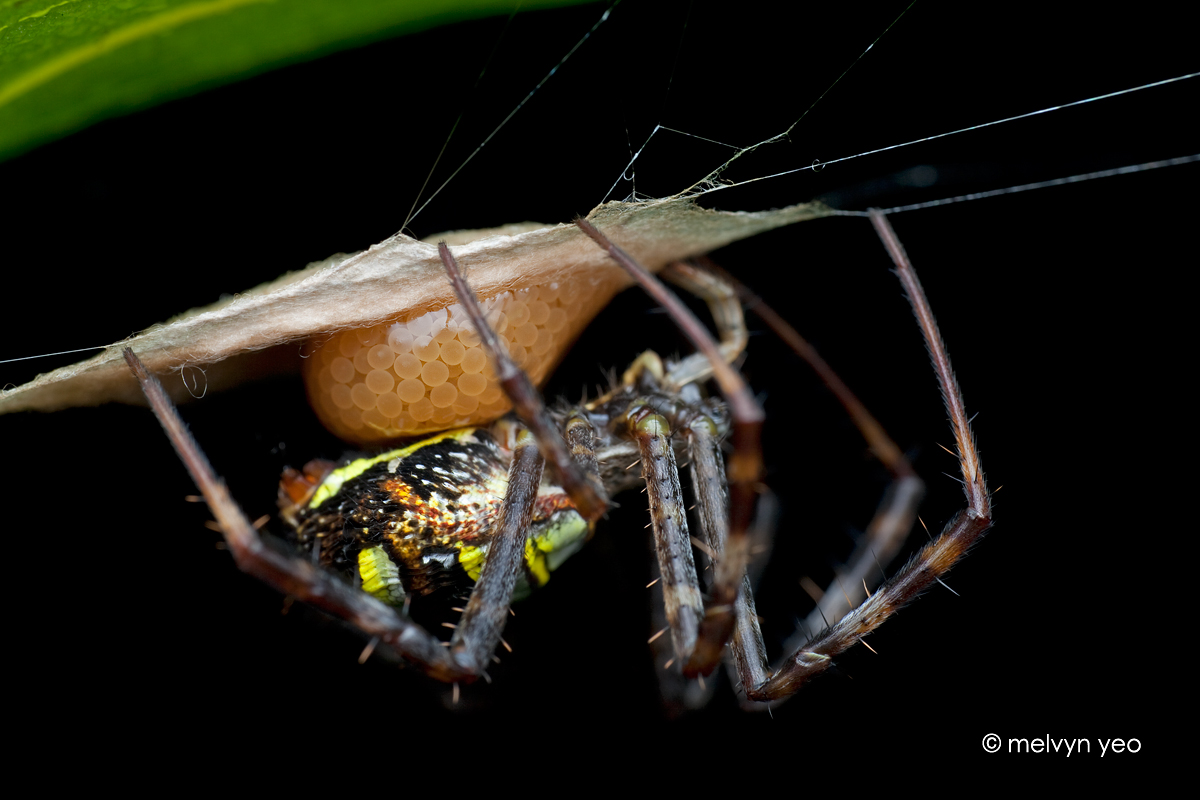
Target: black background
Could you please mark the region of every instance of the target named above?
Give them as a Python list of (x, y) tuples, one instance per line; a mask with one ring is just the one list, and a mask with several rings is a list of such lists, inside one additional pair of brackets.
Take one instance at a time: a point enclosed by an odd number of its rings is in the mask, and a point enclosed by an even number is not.
[[(1194, 165), (898, 215), (892, 221), (923, 278), (958, 371), (996, 497), (996, 530), (946, 581), (960, 596), (934, 590), (870, 639), (879, 656), (859, 648), (772, 717), (741, 714), (728, 687), (676, 732), (705, 736), (717, 722), (748, 734), (748, 741), (826, 756), (874, 745), (908, 756), (926, 748), (978, 754), (982, 735), (1159, 739), (1147, 715), (1148, 687), (1162, 682), (1155, 640), (1168, 599), (1161, 568), (1184, 535), (1170, 506), (1182, 487), (1164, 459), (1188, 426), (1173, 404), (1184, 265), (1193, 264)], [(457, 747), (477, 724), (521, 732), (592, 731), (614, 719), (634, 736), (663, 722), (645, 641), (649, 631), (645, 515), (635, 494), (541, 596), (519, 607), (505, 635), (517, 651), (451, 713), (444, 688), (382, 663), (355, 664), (361, 641), (310, 613), (279, 614), (280, 597), (238, 573), (203, 525), (206, 509), (182, 502), (193, 487), (145, 409), (109, 407), (0, 418), (7, 482), (10, 664), (46, 702), (37, 724), (66, 718), (100, 731), (117, 718), (146, 731), (180, 732), (206, 719), (264, 741), (320, 742), (328, 731), (457, 732)], [(397, 231), (459, 107), (469, 111), (438, 173), (444, 177), (593, 24), (598, 6), (516, 17), (474, 98), (468, 89), (504, 27), (501, 19), (465, 24), (343, 53), (99, 125), (0, 166), (7, 203), (5, 358), (108, 342), (334, 252), (360, 249)], [(654, 122), (741, 146), (784, 130), (883, 30), (900, 9), (808, 10), (789, 19), (705, 4), (648, 7), (628, 1), (409, 228), (418, 235), (525, 220), (564, 222), (600, 202)], [(1185, 25), (1145, 10), (1115, 18), (1008, 5), (991, 14), (931, 3), (917, 6), (822, 100), (786, 142), (741, 163), (732, 178), (762, 176), (1188, 72)], [(766, 235), (715, 254), (809, 336), (908, 452), (931, 487), (921, 515), (935, 529), (963, 504), (952, 459), (936, 446), (951, 439), (917, 330), (867, 222), (825, 220)], [(712, 194), (709, 207), (756, 210), (826, 195), (844, 209), (905, 203), (1192, 153), (1194, 86), (1184, 83)], [(774, 637), (808, 610), (797, 577), (822, 574), (869, 518), (886, 479), (833, 402), (770, 334), (753, 337), (744, 370), (767, 406), (768, 481), (782, 499), (783, 516), (758, 607)], [(272, 512), (280, 467), (341, 451), (310, 417), (297, 379), (252, 386), (186, 406), (185, 418), (251, 517)], [(668, 321), (632, 292), (597, 320), (546, 391), (573, 397), (645, 348), (684, 349)], [(725, 150), (660, 133), (638, 162), (637, 191), (658, 196), (682, 189), (720, 163)], [(0, 364), (0, 381), (17, 385), (57, 362)], [(942, 181), (926, 190), (904, 185), (908, 169), (933, 165)]]

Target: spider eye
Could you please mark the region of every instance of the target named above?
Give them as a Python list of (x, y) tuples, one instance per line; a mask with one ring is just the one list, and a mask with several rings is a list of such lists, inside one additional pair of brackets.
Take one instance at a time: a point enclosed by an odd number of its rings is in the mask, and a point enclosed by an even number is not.
[[(473, 325), (459, 304), (444, 308), (406, 316), (368, 328), (339, 331), (321, 343), (304, 363), (304, 377), (310, 401), (324, 426), (349, 442), (365, 445), (461, 426), (486, 424), (512, 409), (495, 377)], [(582, 330), (625, 284), (617, 272), (594, 276), (573, 276), (554, 282), (501, 293), (480, 301), (485, 314), (516, 362), (540, 386)]]

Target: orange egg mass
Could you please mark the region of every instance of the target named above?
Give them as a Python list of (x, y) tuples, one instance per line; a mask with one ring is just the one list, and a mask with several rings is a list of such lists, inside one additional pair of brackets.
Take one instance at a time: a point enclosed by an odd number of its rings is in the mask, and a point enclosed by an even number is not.
[[(456, 427), (486, 424), (512, 409), (497, 381), (474, 328), (460, 304), (405, 316), (367, 328), (340, 331), (322, 340), (304, 364), (304, 376), (309, 398), (323, 424), (341, 438), (356, 444), (371, 445)], [(626, 283), (618, 272), (596, 276), (581, 275), (499, 294), (479, 301), (488, 320), (516, 363), (540, 386), (583, 329)]]

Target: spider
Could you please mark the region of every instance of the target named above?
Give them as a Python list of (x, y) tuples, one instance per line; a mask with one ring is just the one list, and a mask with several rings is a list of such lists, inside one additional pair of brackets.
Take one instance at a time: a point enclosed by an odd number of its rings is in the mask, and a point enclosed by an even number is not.
[[(387, 219), (373, 232), (334, 230), (303, 218), (303, 204), (286, 204), (304, 192), (269, 173), (261, 191), (275, 186), (279, 193), (254, 197), (258, 209), (225, 206), (227, 188), (263, 171), (263, 156), (239, 139), (236, 147), (222, 152), (220, 130), (254, 130), (254, 120), (241, 105), (229, 111), (220, 99), (237, 100), (253, 87), (244, 90), (224, 90), (219, 97), (199, 98), (119, 123), (108, 123), (95, 132), (27, 156), (25, 172), (10, 168), (5, 180), (15, 193), (31, 199), (11, 221), (15, 230), (34, 232), (10, 241), (10, 264), (43, 264), (45, 243), (54, 241), (60, 269), (79, 264), (80, 272), (68, 272), (73, 291), (56, 289), (49, 305), (10, 298), (9, 313), (30, 314), (24, 329), (36, 330), (45, 339), (62, 338), (45, 349), (64, 349), (95, 342), (96, 336), (85, 336), (77, 321), (116, 321), (117, 328), (100, 333), (100, 341), (111, 341), (161, 318), (161, 308), (140, 299), (139, 287), (172, 294), (162, 301), (174, 310), (187, 307), (248, 283), (240, 274), (256, 263), (277, 273), (279, 264), (289, 265), (394, 230), (396, 213), (382, 196), (363, 205)], [(1007, 503), (1021, 502), (1020, 488), (1014, 498), (1013, 477), (1017, 467), (1042, 462), (1036, 444), (1050, 442), (1045, 405), (1030, 401), (1027, 388), (1030, 366), (1047, 341), (1071, 341), (1112, 325), (1111, 311), (1131, 287), (1113, 288), (1108, 302), (1086, 307), (1077, 303), (1077, 286), (1092, 282), (1097, 263), (1113, 263), (1118, 270), (1132, 264), (1171, 263), (1171, 242), (1187, 229), (1184, 216), (1173, 220), (1159, 199), (1178, 196), (1185, 179), (1164, 173), (1130, 181), (1093, 183), (1075, 191), (1039, 193), (900, 218), (895, 222), (919, 261), (967, 382), (968, 397), (983, 408), (984, 442), (1019, 442), (1021, 447), (992, 448), (990, 468), (1005, 475)], [(141, 414), (129, 409), (111, 408), (44, 417), (6, 420), (6, 443), (23, 456), (9, 466), (34, 493), (37, 507), (56, 508), (65, 496), (57, 481), (66, 458), (75, 472), (79, 452), (102, 453), (122, 480), (117, 507), (70, 504), (76, 512), (115, 520), (123, 536), (107, 536), (90, 551), (91, 574), (109, 576), (102, 616), (90, 611), (86, 627), (157, 670), (186, 678), (189, 686), (211, 686), (211, 696), (228, 696), (219, 679), (236, 663), (280, 681), (290, 677), (290, 664), (314, 664), (315, 673), (353, 662), (353, 653), (362, 645), (356, 640), (340, 643), (336, 631), (315, 638), (309, 628), (296, 624), (296, 613), (277, 621), (278, 595), (230, 574), (227, 554), (209, 553), (210, 546), (186, 535), (162, 536), (160, 549), (171, 554), (178, 583), (170, 592), (149, 599), (134, 576), (154, 574), (155, 566), (140, 534), (152, 531), (176, 534), (198, 526), (202, 511), (179, 506), (178, 498), (192, 490), (181, 471), (155, 467), (173, 458), (156, 431), (148, 431)], [(947, 498), (927, 500), (927, 509), (949, 510), (956, 506), (957, 486), (938, 477), (940, 452), (931, 443), (943, 440), (944, 430), (924, 365), (904, 362), (903, 343), (904, 312), (885, 319), (880, 309), (895, 301), (894, 286), (881, 275), (881, 306), (863, 298), (869, 293), (859, 252), (879, 250), (848, 223), (825, 223), (740, 248), (722, 257), (760, 290), (784, 305), (788, 316), (817, 338), (824, 352), (865, 396), (906, 448), (924, 442), (922, 472), (930, 476), (930, 492), (947, 491)], [(863, 708), (877, 709), (915, 689), (926, 695), (941, 684), (944, 668), (979, 670), (996, 676), (986, 685), (995, 687), (1012, 672), (998, 667), (990, 642), (1012, 636), (1012, 621), (1032, 620), (1044, 613), (1047, 593), (1063, 598), (1061, 579), (1073, 569), (1094, 575), (1116, 573), (1100, 553), (1127, 552), (1119, 541), (1091, 551), (1091, 569), (1068, 568), (1084, 553), (1063, 541), (1031, 571), (1028, 548), (1016, 546), (1024, 527), (1012, 537), (998, 538), (949, 585), (965, 595), (961, 601), (939, 590), (883, 634), (894, 638), (905, 652), (874, 643), (881, 653), (879, 660), (864, 649), (855, 657), (870, 669), (846, 667), (853, 680), (832, 680), (801, 696), (806, 719), (825, 725), (841, 720), (858, 731)], [(591, 557), (569, 561), (570, 581), (558, 576), (546, 592), (569, 593), (562, 606), (602, 605), (612, 613), (577, 632), (554, 608), (556, 601), (538, 602), (516, 609), (519, 616), (509, 623), (532, 631), (518, 653), (535, 664), (553, 665), (569, 685), (581, 680), (591, 689), (582, 693), (572, 685), (561, 688), (562, 707), (585, 708), (598, 695), (626, 709), (654, 706), (649, 670), (639, 671), (649, 633), (638, 626), (647, 616), (641, 588), (647, 581), (609, 573), (596, 576), (593, 566), (616, 553), (618, 567), (626, 552), (639, 568), (642, 549), (614, 547), (611, 536), (598, 536), (590, 545)], [(843, 423), (817, 399), (793, 399), (763, 374), (761, 353), (776, 346), (764, 335), (753, 340), (748, 370), (759, 372), (751, 384), (765, 393), (771, 420), (778, 426), (768, 438), (778, 452), (768, 455), (770, 481), (785, 497), (783, 511), (790, 521), (781, 526), (777, 551), (802, 532), (865, 524), (854, 517), (854, 509), (867, 515), (879, 490), (861, 477), (872, 468), (860, 457), (853, 430), (836, 435)], [(283, 442), (292, 463), (316, 453), (335, 455), (341, 447), (305, 423), (309, 413), (301, 398), (281, 403), (273, 395), (251, 386), (232, 399), (211, 396), (187, 413), (198, 434), (242, 500), (249, 500), (277, 480), (282, 457), (274, 453)], [(1011, 19), (1025, 31), (980, 24), (973, 27), (980, 33), (996, 30), (996, 47), (1018, 41), (1029, 47), (1028, 33), (1058, 43), (1045, 51), (1058, 59), (1087, 64), (1087, 69), (1070, 71), (1080, 82), (1040, 69), (1038, 83), (1048, 90), (1034, 105), (1096, 91), (1095, 83), (1081, 80), (1104, 70), (1143, 67), (1154, 77), (1156, 59), (1103, 60), (1058, 55), (1059, 48), (1095, 38), (1078, 34), (1074, 26), (1047, 33), (1042, 18), (1035, 30), (1016, 14)], [(325, 63), (323, 72), (311, 67), (292, 71), (298, 85), (282, 95), (301, 98), (316, 83), (341, 87), (362, 86), (366, 96), (386, 96), (404, 68), (395, 69), (412, 47), (406, 41), (386, 50), (340, 56)], [(941, 62), (954, 64), (953, 71), (992, 65), (1002, 71), (1013, 92), (962, 93), (953, 104), (939, 104), (946, 115), (969, 100), (978, 100), (983, 108), (942, 121), (928, 108), (907, 114), (927, 121), (927, 130), (947, 130), (971, 120), (995, 117), (1029, 83), (1011, 75), (1011, 61), (941, 55)], [(1154, 112), (1188, 107), (1183, 97), (1178, 102), (1156, 103), (1143, 114), (1108, 113), (1068, 139), (1073, 145), (1130, 145), (1135, 130), (1122, 124), (1136, 119), (1144, 141), (1188, 134), (1187, 126), (1143, 120)], [(551, 395), (578, 397), (579, 386), (596, 379), (596, 364), (622, 365), (639, 350), (613, 356), (607, 333), (594, 332), (583, 350), (566, 364)], [(215, 157), (199, 171), (218, 178), (210, 183), (190, 180), (189, 167), (172, 161), (170, 188), (158, 178), (162, 167), (137, 172), (142, 156), (155, 155), (154, 141), (188, 142), (180, 147), (191, 162), (210, 152)], [(194, 225), (172, 231), (171, 216), (204, 221), (206, 250), (198, 240), (181, 261), (164, 262), (159, 255), (170, 243), (153, 235), (194, 233)], [(362, 151), (362, 131), (347, 130), (354, 142), (330, 148), (336, 167), (305, 174), (305, 188), (333, 184), (333, 176), (351, 171), (368, 177), (367, 163), (347, 169), (344, 154)], [(969, 155), (946, 151), (944, 143), (928, 159), (969, 163), (1010, 153), (1015, 143), (1006, 129), (996, 146), (972, 144)], [(588, 168), (589, 164), (572, 164), (568, 186), (547, 190), (543, 182), (503, 181), (509, 188), (535, 190), (539, 199), (577, 197), (579, 187), (595, 185), (577, 173)], [(836, 127), (839, 134), (878, 127), (887, 142), (897, 138), (878, 123), (877, 101), (854, 94), (856, 108), (873, 119), (845, 120)], [(842, 67), (845, 57), (812, 50), (845, 26), (823, 26), (821, 36), (805, 36), (806, 62)], [(82, 267), (105, 254), (121, 254), (122, 260), (95, 282), (86, 282)], [(1058, 497), (1062, 491), (1061, 474), (1053, 479), (1027, 481), (1025, 497)], [(1037, 157), (1053, 160), (1057, 155), (1039, 134), (1007, 164)], [(643, 310), (635, 298), (624, 298), (603, 325), (614, 329)], [(36, 617), (37, 667), (41, 671), (48, 669), (47, 621)], [(802, 596), (793, 578), (807, 567), (784, 552), (776, 563), (790, 573), (786, 594)], [(471, 224), (457, 221), (463, 212), (475, 214), (482, 201), (474, 197), (450, 208), (456, 217), (432, 227)], [(1061, 394), (1062, 405), (1075, 409), (1094, 407), (1097, 394)], [(1075, 650), (1045, 636), (1036, 646), (1044, 653), (1058, 653), (1057, 664)], [(256, 105), (269, 107), (283, 80), (265, 80)], [(646, 516), (641, 509), (627, 517), (628, 525), (610, 524), (608, 530), (640, 531)], [(62, 603), (56, 618), (75, 618), (79, 601), (56, 592)], [(88, 198), (97, 186), (110, 192), (103, 202), (60, 203), (63, 197)], [(289, 123), (298, 131), (314, 119), (328, 119), (335, 111), (315, 111)], [(1044, 509), (1028, 509), (1026, 514), (1007, 507), (1005, 520), (1043, 518)], [(861, 498), (837, 501), (830, 495), (865, 482)], [(129, 220), (114, 211), (134, 207), (133, 219), (146, 222), (131, 241)], [(240, 275), (211, 279), (211, 267), (237, 265)], [(1007, 684), (1016, 687), (1043, 683), (1039, 670)], [(788, 185), (785, 190), (791, 200), (824, 191)], [(1029, 253), (1043, 253), (1046, 241), (1060, 242), (1063, 251), (1032, 260)], [(154, 252), (155, 258), (137, 260), (126, 257), (132, 245)], [(863, 161), (870, 178), (890, 171), (892, 166)], [(295, 241), (297, 229), (322, 233), (320, 241)], [(639, 335), (639, 349), (664, 341), (661, 334)], [(848, 476), (829, 483), (813, 484), (814, 472)], [(581, 666), (593, 648), (606, 670)], [(1116, 432), (1114, 440), (1145, 441), (1145, 434)], [(269, 224), (261, 215), (275, 210), (289, 224)], [(830, 168), (819, 177), (832, 182), (844, 181), (843, 173)], [(299, 694), (312, 680), (296, 677), (288, 689)], [(1096, 623), (1096, 638), (1111, 635), (1112, 622)], [(29, 354), (29, 340), (14, 341), (14, 355)], [(264, 253), (257, 242), (266, 230), (265, 241), (282, 252)], [(533, 163), (531, 157), (504, 153), (510, 163)], [(1155, 47), (1163, 53), (1187, 54), (1187, 47)], [(1131, 159), (1101, 158), (1102, 166), (1145, 158), (1139, 155)], [(419, 705), (430, 693), (413, 691), (408, 701)], [(373, 674), (375, 659), (350, 674)], [(99, 302), (96, 294), (110, 286), (120, 289)], [(509, 672), (507, 687), (528, 686)], [(179, 122), (164, 136), (164, 116)], [(936, 54), (936, 47), (917, 44), (912, 50)], [(1121, 225), (1114, 225), (1109, 212), (1121, 208)], [(767, 619), (790, 629), (793, 622), (787, 614), (783, 620)], [(396, 137), (394, 129), (378, 132), (392, 144)], [(528, 210), (524, 215), (545, 219), (546, 211)], [(1032, 305), (1037, 314), (1032, 318), (1018, 312)], [(744, 207), (766, 207), (770, 202), (748, 201)], [(923, 156), (906, 156), (907, 164), (922, 163)], [(638, 317), (638, 329), (658, 322)], [(757, 53), (743, 60), (758, 69)], [(78, 662), (66, 656), (55, 663), (64, 666)], [(1160, 257), (1146, 252), (1146, 248), (1162, 247)], [(790, 52), (786, 41), (771, 52)], [(1008, 575), (1022, 582), (1009, 590)], [(1021, 636), (1038, 635), (1022, 624)], [(260, 503), (252, 512), (259, 515), (269, 509)], [(371, 215), (355, 207), (360, 222)], [(283, 132), (277, 132), (270, 141), (284, 142)], [(55, 528), (55, 517), (38, 522)], [(884, 62), (890, 70), (898, 65), (894, 58)], [(540, 137), (530, 137), (530, 146), (542, 144)], [(377, 154), (368, 160), (376, 164), (386, 158)], [(306, 150), (304, 164), (318, 151)], [(982, 569), (991, 582), (978, 581)], [(49, 318), (69, 324), (46, 325)], [(622, 580), (632, 591), (618, 591)], [(1079, 171), (1070, 165), (1057, 173)], [(62, 236), (64, 228), (81, 235)], [(1028, 341), (1036, 331), (1042, 342)], [(797, 548), (812, 548), (806, 539)], [(367, 191), (356, 184), (354, 194)], [(301, 163), (299, 152), (290, 164)], [(610, 616), (621, 624), (607, 625)]]
[[(567, 412), (548, 416), (535, 389), (492, 329), (444, 241), (439, 247), (449, 278), (521, 422), (504, 421), (490, 431), (463, 429), (339, 468), (312, 465), (283, 478), (281, 506), (311, 560), (282, 554), (265, 544), (214, 473), (164, 392), (128, 347), (124, 356), (157, 416), (203, 494), (241, 568), (277, 588), (341, 617), (381, 643), (438, 680), (455, 683), (486, 677), (515, 591), (545, 583), (555, 565), (579, 547), (588, 526), (605, 512), (610, 495), (630, 486), (629, 468), (640, 463), (648, 494), (667, 622), (673, 649), (685, 677), (703, 680), (720, 662), (727, 641), (745, 697), (760, 702), (786, 699), (948, 571), (991, 526), (990, 499), (957, 383), (923, 291), (884, 215), (875, 212), (871, 219), (893, 260), (926, 340), (952, 422), (969, 506), (873, 596), (864, 576), (865, 602), (806, 642), (776, 667), (769, 669), (746, 570), (751, 555), (749, 530), (759, 472), (762, 411), (729, 363), (739, 355), (747, 342), (735, 290), (709, 273), (673, 266), (674, 279), (706, 297), (718, 321), (722, 343), (718, 347), (673, 295), (587, 221), (576, 223), (666, 307), (702, 352), (671, 366), (648, 350), (610, 393)], [(407, 591), (426, 591), (452, 566), (468, 574), (475, 584), (447, 647), (390, 605), (407, 605)], [(896, 495), (881, 507), (871, 547), (891, 554), (889, 541), (905, 534), (919, 491), (902, 474)], [(894, 450), (852, 398), (844, 400), (882, 459), (901, 471), (908, 469)], [(687, 450), (700, 539), (690, 537), (675, 450)], [(713, 561), (707, 599), (701, 596), (691, 545), (693, 540)], [(720, 386), (729, 408), (704, 402), (696, 386), (711, 376)], [(727, 486), (718, 441), (730, 431), (735, 444)], [(328, 576), (316, 563), (339, 566), (358, 578), (359, 588)], [(860, 554), (850, 574), (868, 559)]]

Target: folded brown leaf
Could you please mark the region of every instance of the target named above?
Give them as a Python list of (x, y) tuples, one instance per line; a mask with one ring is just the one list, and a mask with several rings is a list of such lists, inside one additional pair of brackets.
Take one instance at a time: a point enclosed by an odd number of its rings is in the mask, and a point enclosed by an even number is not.
[[(163, 381), (177, 401), (185, 400), (200, 387), (213, 392), (253, 378), (298, 369), (301, 352), (296, 343), (323, 333), (373, 324), (406, 311), (418, 312), (452, 304), (455, 300), (437, 253), (436, 241), (447, 240), (477, 293), (486, 297), (511, 288), (552, 281), (581, 270), (605, 270), (614, 268), (606, 255), (574, 225), (523, 223), (493, 229), (451, 232), (422, 242), (399, 233), (359, 254), (335, 256), (214, 305), (193, 310), (111, 346), (95, 358), (53, 371), (0, 394), (0, 413), (28, 410), (47, 411), (112, 402), (143, 403), (142, 393), (130, 375), (120, 352), (131, 346), (150, 370), (160, 375), (184, 372), (186, 380)], [(723, 212), (704, 209), (679, 197), (638, 203), (609, 202), (594, 209), (587, 218), (642, 264), (653, 270), (783, 225), (829, 215), (831, 210), (817, 202), (762, 212)]]

